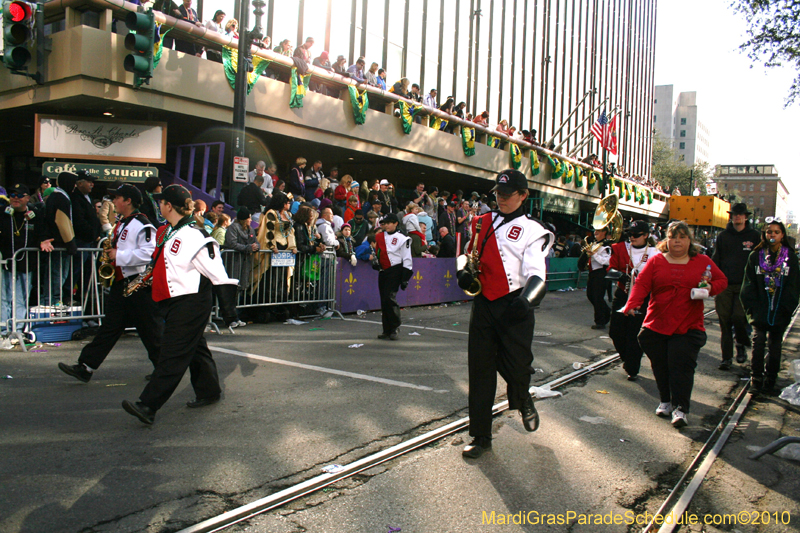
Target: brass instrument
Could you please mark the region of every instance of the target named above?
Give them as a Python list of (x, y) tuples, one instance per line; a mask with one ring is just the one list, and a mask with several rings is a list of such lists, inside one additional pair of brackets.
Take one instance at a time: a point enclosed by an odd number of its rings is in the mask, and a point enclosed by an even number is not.
[(149, 264), (145, 271), (137, 276), (136, 278), (129, 282), (123, 291), (123, 296), (128, 297), (141, 288), (151, 286), (152, 282), (152, 278), (153, 266)]
[(466, 270), (472, 277), (472, 281), (470, 285), (467, 289), (463, 289), (468, 296), (476, 296), (482, 292), (482, 285), (478, 277), (480, 273), (480, 256), (478, 248), (478, 239), (480, 234), (482, 219), (478, 219), (476, 226), (474, 239), (472, 245), (472, 251), (470, 255), (463, 254), (458, 257), (457, 262), (457, 271)]
[[(623, 220), (618, 208), (619, 199), (616, 193), (601, 199), (596, 210), (593, 218), (592, 225), (595, 230), (607, 230), (607, 240), (616, 241), (622, 236)], [(597, 252), (604, 245), (600, 242), (588, 243), (585, 237), (582, 248), (582, 252), (590, 256)]]
[(115, 275), (115, 268), (108, 254), (108, 250), (112, 248), (113, 244), (110, 238), (106, 238), (102, 244), (102, 252), (99, 259), (100, 264), (98, 268), (98, 277), (102, 280), (101, 282), (104, 287), (110, 287)]

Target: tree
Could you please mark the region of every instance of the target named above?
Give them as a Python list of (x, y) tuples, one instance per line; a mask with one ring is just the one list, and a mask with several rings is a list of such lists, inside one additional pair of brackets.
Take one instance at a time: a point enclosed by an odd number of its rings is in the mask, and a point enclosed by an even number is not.
[(731, 5), (735, 12), (742, 14), (745, 18), (749, 27), (747, 31), (749, 39), (739, 47), (754, 62), (763, 62), (766, 67), (779, 67), (785, 64), (793, 65), (798, 74), (793, 80), (784, 107), (792, 105), (800, 96), (800, 3), (796, 0), (733, 0)]
[(681, 160), (669, 141), (664, 139), (658, 135), (654, 134), (651, 177), (661, 184), (665, 191), (673, 191), (677, 186), (683, 195), (692, 194), (694, 187), (698, 187), (703, 191), (706, 183), (714, 175), (707, 162), (698, 163), (691, 167)]

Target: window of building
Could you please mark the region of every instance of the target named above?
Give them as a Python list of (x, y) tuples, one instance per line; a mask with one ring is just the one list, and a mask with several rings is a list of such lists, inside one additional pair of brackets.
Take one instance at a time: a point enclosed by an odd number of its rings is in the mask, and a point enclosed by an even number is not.
[(685, 149), (686, 146), (684, 145), (687, 143), (683, 142), (680, 142), (679, 145), (679, 149)]
[(654, 104), (657, 104), (658, 100), (656, 99), (654, 99)]
[(680, 137), (686, 137), (686, 130), (680, 130)]
[(680, 125), (686, 125), (687, 121), (686, 122), (686, 118), (681, 118), (680, 121)]
[(657, 116), (655, 115), (654, 115), (653, 120), (654, 124), (657, 120)]
[(685, 155), (681, 154), (679, 157), (679, 161), (685, 161)]
[(754, 191), (754, 184), (751, 183), (749, 186), (749, 191), (752, 192)]
[(761, 197), (759, 202), (761, 206), (765, 204), (765, 198), (763, 197)]
[(766, 191), (766, 184), (762, 183), (761, 186), (761, 190), (762, 192)]

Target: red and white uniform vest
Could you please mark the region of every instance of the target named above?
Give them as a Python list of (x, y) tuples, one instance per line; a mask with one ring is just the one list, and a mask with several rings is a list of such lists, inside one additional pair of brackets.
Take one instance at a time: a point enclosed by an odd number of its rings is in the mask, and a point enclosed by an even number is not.
[[(480, 262), (480, 273), (478, 278), (482, 285), (482, 295), (492, 301), (524, 287), (528, 279), (533, 276), (546, 280), (546, 265), (545, 260), (554, 241), (554, 235), (540, 223), (523, 215), (504, 223), (502, 215), (496, 212), (491, 212), (474, 218), (472, 224), (472, 235), (475, 235), (478, 220), (482, 220), (482, 226), (477, 239), (477, 245), (482, 251)], [(470, 240), (467, 253), (471, 253), (475, 241), (474, 237)], [(487, 240), (486, 235), (495, 227)]]
[[(182, 228), (164, 244), (163, 250), (153, 269), (152, 294), (155, 302), (178, 296), (198, 293), (202, 276), (206, 277), (215, 285), (238, 284), (238, 280), (229, 278), (222, 262), (218, 243), (213, 238), (204, 236), (199, 229), (189, 226)], [(159, 228), (156, 241), (160, 242), (169, 225)], [(214, 251), (214, 259), (209, 254), (207, 244), (212, 244)], [(159, 254), (157, 248), (155, 254)]]
[(112, 238), (116, 243), (116, 258), (114, 262), (117, 281), (125, 278), (143, 273), (151, 261), (155, 249), (156, 229), (152, 224), (142, 222), (143, 217), (133, 215), (129, 218), (123, 219), (115, 225)]
[(612, 246), (602, 246), (596, 253), (591, 256), (589, 263), (589, 271), (604, 270), (609, 266), (612, 254)]
[[(644, 267), (647, 261), (658, 253), (657, 248), (650, 246), (646, 246), (640, 249), (633, 248), (629, 243), (621, 242), (612, 245), (612, 253), (608, 267), (614, 269), (630, 276), (632, 286), (636, 277)], [(618, 287), (624, 290), (627, 283), (618, 282)], [(627, 252), (629, 247), (631, 248), (631, 253)]]
[(413, 270), (413, 262), (410, 249), (410, 245), (411, 239), (398, 231), (391, 234), (385, 232), (381, 232), (376, 235), (376, 246), (379, 251), (378, 255), (381, 269), (385, 270), (393, 266), (401, 265), (408, 270)]

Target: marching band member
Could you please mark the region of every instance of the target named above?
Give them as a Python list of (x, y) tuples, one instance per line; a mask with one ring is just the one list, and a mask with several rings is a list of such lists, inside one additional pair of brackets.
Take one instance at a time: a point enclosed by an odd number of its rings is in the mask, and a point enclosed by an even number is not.
[[(554, 241), (554, 235), (538, 221), (525, 216), (523, 206), (528, 197), (528, 181), (522, 173), (508, 169), (498, 175), (494, 190), (497, 198), (498, 210), (474, 217), (472, 225), (474, 239), (470, 241), (468, 251), (478, 264), (478, 279), (482, 285), (481, 293), (474, 297), (470, 322), (468, 348), (469, 390), (469, 433), (473, 440), (461, 453), (465, 457), (476, 458), (491, 449), (492, 407), (495, 399), (498, 371), (506, 382), (509, 408), (520, 411), (525, 429), (530, 432), (538, 429), (539, 417), (529, 391), (532, 370), (533, 354), (531, 348), (535, 324), (534, 309), (542, 300), (546, 292), (545, 282), (546, 272), (545, 259)], [(468, 289), (474, 280), (474, 271), (459, 269), (457, 279), (461, 289)]]
[(605, 278), (611, 255), (611, 242), (607, 240), (608, 236), (608, 227), (594, 229), (594, 241), (603, 245), (594, 253), (584, 249), (578, 263), (579, 269), (584, 270), (588, 265), (589, 273), (586, 296), (592, 304), (594, 309), (594, 318), (595, 324), (590, 327), (594, 329), (604, 329), (610, 320), (610, 310), (605, 301), (605, 295), (607, 287), (607, 282)]
[(180, 185), (171, 185), (155, 196), (160, 202), (160, 211), (169, 223), (158, 230), (152, 270), (152, 297), (158, 304), (165, 320), (165, 330), (170, 332), (162, 338), (162, 356), (151, 379), (136, 402), (123, 401), (122, 406), (129, 413), (148, 425), (153, 423), (156, 411), (163, 406), (177, 387), (188, 367), (196, 399), (187, 403), (189, 408), (202, 407), (219, 401), (221, 392), (216, 366), (203, 335), (212, 309), (212, 284), (218, 286), (217, 294), (228, 324), (236, 318), (233, 307), (238, 280), (228, 278), (221, 259), (218, 243), (201, 228), (195, 227), (192, 215), (194, 203), (188, 190)]
[[(643, 352), (639, 344), (637, 337), (645, 317), (644, 313), (627, 316), (617, 311), (621, 310), (627, 301), (631, 287), (635, 284), (636, 278), (648, 260), (658, 253), (655, 247), (648, 244), (650, 232), (648, 224), (644, 221), (633, 221), (628, 229), (630, 241), (613, 244), (608, 273), (609, 277), (613, 274), (620, 275), (612, 304), (612, 311), (610, 321), (609, 334), (623, 362), (623, 368), (627, 374), (629, 381), (634, 381), (638, 376)], [(647, 298), (642, 306), (647, 307)]]
[(382, 230), (375, 237), (375, 247), (380, 268), (378, 282), (382, 313), (383, 332), (377, 336), (381, 339), (398, 340), (397, 332), (401, 324), (400, 309), (396, 299), (398, 289), (405, 290), (413, 274), (413, 262), (410, 249), (410, 238), (397, 231), (399, 220), (395, 213), (389, 213), (380, 222)]
[(109, 294), (105, 301), (105, 315), (102, 324), (92, 342), (84, 347), (75, 365), (58, 364), (59, 369), (82, 382), (87, 383), (106, 358), (129, 324), (134, 325), (152, 363), (155, 368), (160, 357), (163, 322), (153, 301), (150, 287), (141, 287), (126, 297), (124, 293), (129, 284), (145, 271), (151, 260), (155, 245), (156, 230), (147, 217), (139, 211), (142, 201), (142, 195), (136, 187), (130, 184), (122, 184), (118, 189), (108, 192), (120, 217), (108, 238), (112, 239), (112, 245), (107, 254), (114, 267), (114, 275)]

